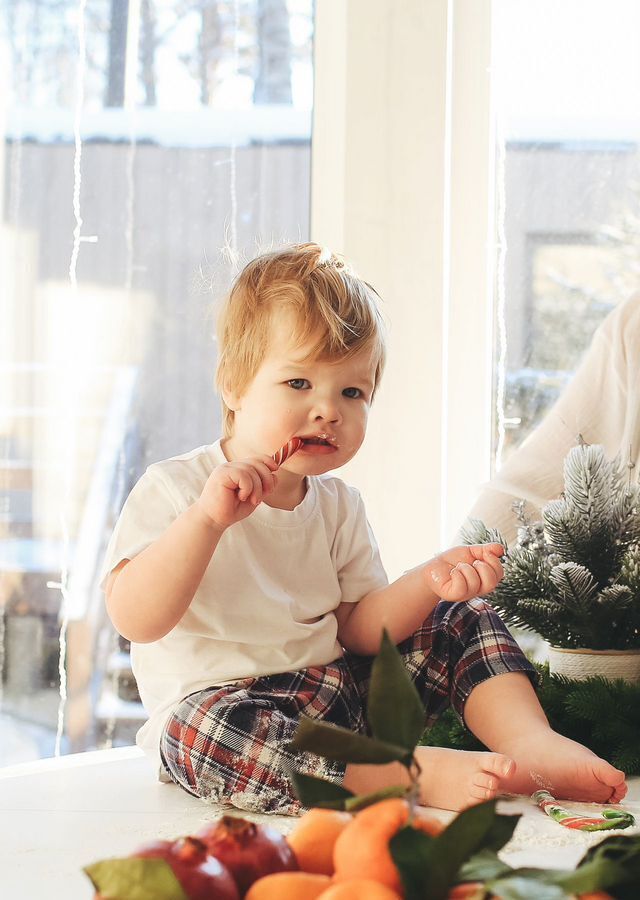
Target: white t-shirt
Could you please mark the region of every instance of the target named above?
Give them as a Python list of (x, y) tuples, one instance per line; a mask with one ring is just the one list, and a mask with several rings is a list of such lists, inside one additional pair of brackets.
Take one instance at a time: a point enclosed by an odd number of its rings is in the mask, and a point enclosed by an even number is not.
[[(370, 591), (389, 583), (358, 491), (334, 476), (307, 477), (307, 493), (295, 510), (275, 509), (262, 502), (250, 516), (225, 530), (191, 604), (178, 624), (164, 638), (148, 644), (131, 644), (131, 659), (141, 698), (150, 718), (138, 732), (137, 742), (159, 766), (159, 738), (171, 709), (187, 695), (212, 685), (326, 664), (341, 656), (334, 611), (341, 602), (357, 602)], [(211, 471), (226, 460), (219, 442), (150, 466), (132, 490), (124, 506), (107, 549), (101, 577), (102, 587), (110, 571), (123, 559), (132, 559), (165, 531), (172, 521), (198, 498)]]
[(485, 485), (468, 516), (484, 521), (486, 525), (498, 528), (507, 541), (515, 539), (518, 523), (512, 508), (513, 499), (525, 499), (533, 509), (527, 510), (535, 516), (549, 500), (559, 497), (563, 489), (563, 468), (565, 457), (576, 442), (579, 433), (589, 444), (601, 444), (610, 458), (620, 454), (623, 463), (635, 463), (635, 479), (640, 471), (640, 296), (636, 295), (617, 306), (600, 325), (574, 377), (551, 410), (518, 449), (514, 451), (492, 480)]

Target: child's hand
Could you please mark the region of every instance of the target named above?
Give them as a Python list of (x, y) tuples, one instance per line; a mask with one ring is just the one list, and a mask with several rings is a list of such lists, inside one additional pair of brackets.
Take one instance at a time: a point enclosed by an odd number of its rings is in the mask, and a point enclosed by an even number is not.
[(499, 543), (484, 544), (456, 547), (446, 551), (428, 562), (425, 567), (428, 586), (435, 594), (445, 601), (462, 602), (491, 593), (502, 579), (504, 573), (499, 557), (505, 554), (504, 547)]
[(277, 483), (276, 472), (278, 465), (271, 456), (265, 455), (225, 463), (216, 467), (208, 478), (201, 495), (196, 503), (208, 518), (213, 526), (223, 529), (249, 516), (266, 495), (272, 493)]

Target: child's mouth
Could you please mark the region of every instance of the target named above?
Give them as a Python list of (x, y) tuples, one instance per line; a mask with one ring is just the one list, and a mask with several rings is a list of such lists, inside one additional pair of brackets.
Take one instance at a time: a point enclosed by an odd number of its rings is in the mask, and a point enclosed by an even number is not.
[(302, 452), (307, 452), (315, 454), (326, 454), (334, 452), (338, 449), (335, 441), (321, 436), (302, 437), (303, 444), (301, 448)]

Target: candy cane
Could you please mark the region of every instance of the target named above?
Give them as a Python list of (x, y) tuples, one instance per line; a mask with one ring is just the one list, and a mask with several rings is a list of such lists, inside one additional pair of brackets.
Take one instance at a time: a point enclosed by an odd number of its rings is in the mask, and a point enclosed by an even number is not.
[(534, 793), (531, 798), (539, 808), (555, 821), (567, 828), (589, 832), (613, 829), (623, 829), (635, 824), (635, 818), (626, 811), (609, 808), (604, 808), (601, 817), (576, 816), (558, 804), (555, 798), (547, 790), (539, 790)]
[(282, 447), (275, 453), (272, 456), (275, 462), (280, 466), (294, 453), (303, 445), (303, 440), (297, 437), (293, 437)]

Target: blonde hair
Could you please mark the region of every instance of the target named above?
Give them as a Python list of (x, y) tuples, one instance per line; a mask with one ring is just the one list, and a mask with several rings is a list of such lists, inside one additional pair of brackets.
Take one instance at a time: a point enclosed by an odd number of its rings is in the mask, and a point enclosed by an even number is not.
[(216, 383), (222, 397), (223, 426), (224, 436), (229, 437), (233, 431), (234, 412), (225, 404), (223, 391), (228, 389), (240, 397), (253, 379), (267, 352), (271, 317), (275, 309), (292, 310), (297, 326), (294, 338), (300, 346), (316, 339), (308, 358), (315, 359), (346, 359), (370, 347), (374, 355), (374, 394), (382, 374), (385, 360), (385, 338), (383, 321), (378, 307), (376, 291), (352, 271), (340, 257), (312, 242), (290, 246), (258, 257), (250, 262), (237, 277), (218, 319), (218, 357)]

